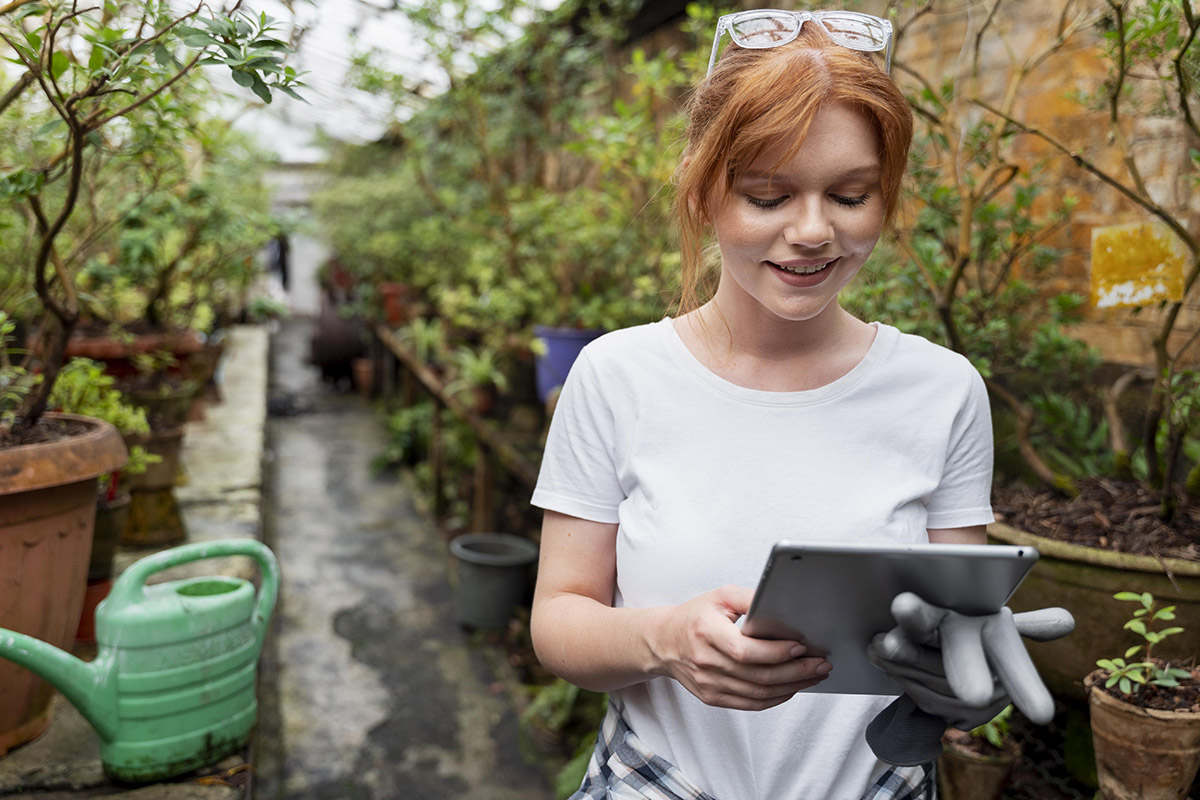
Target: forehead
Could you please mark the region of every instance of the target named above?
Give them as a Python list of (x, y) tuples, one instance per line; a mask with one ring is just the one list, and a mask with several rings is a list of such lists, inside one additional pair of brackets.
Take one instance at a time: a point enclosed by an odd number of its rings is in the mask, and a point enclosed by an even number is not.
[(746, 172), (768, 172), (776, 167), (818, 161), (833, 161), (849, 168), (882, 167), (882, 146), (875, 122), (867, 112), (848, 103), (835, 103), (817, 111), (806, 133), (798, 130), (789, 137), (780, 137), (761, 152), (752, 162), (746, 165)]
[(790, 135), (781, 135), (741, 169), (735, 168), (735, 177), (747, 179), (781, 177), (792, 173), (827, 172), (832, 170), (840, 174), (855, 173), (878, 176), (882, 169), (881, 141), (874, 120), (863, 110), (845, 103), (837, 103), (818, 110), (805, 134), (799, 128)]

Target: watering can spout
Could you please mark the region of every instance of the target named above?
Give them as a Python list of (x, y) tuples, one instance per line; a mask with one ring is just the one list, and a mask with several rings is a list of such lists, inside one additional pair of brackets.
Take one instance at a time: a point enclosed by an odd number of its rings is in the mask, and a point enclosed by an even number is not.
[(16, 632), (0, 628), (0, 656), (28, 669), (52, 685), (70, 701), (96, 730), (103, 740), (110, 741), (115, 735), (115, 693), (106, 685), (106, 677), (110, 670), (112, 655), (102, 651), (95, 661), (85, 662), (62, 650), (38, 639)]

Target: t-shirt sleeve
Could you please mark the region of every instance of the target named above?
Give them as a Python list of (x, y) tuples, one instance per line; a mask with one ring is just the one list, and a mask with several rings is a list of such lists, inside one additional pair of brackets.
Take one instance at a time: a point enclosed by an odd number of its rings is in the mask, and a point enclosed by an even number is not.
[(990, 499), (994, 464), (992, 423), (986, 387), (978, 372), (970, 368), (969, 387), (952, 426), (941, 482), (926, 504), (928, 528), (957, 528), (994, 522)]
[(609, 400), (612, 388), (601, 381), (589, 352), (590, 346), (585, 348), (570, 370), (556, 405), (548, 434), (538, 479), (531, 501), (534, 506), (597, 522), (618, 523), (618, 507), (625, 496), (620, 483), (616, 465), (616, 416)]

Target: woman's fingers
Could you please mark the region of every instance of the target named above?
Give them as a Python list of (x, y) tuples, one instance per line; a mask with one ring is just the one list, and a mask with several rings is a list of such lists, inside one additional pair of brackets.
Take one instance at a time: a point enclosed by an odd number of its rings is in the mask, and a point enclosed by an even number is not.
[(750, 668), (740, 665), (733, 666), (729, 672), (713, 669), (703, 670), (694, 675), (689, 690), (707, 704), (746, 710), (760, 710), (780, 704), (799, 692), (819, 684), (828, 675), (828, 664), (821, 659), (797, 659), (792, 663), (771, 668), (766, 667)]
[(822, 680), (831, 668), (824, 659), (806, 656), (805, 648), (797, 642), (757, 639), (745, 636), (734, 623), (748, 610), (753, 594), (752, 590), (730, 586), (715, 590), (677, 608), (674, 615), (678, 632), (670, 674), (706, 704), (742, 709), (764, 709), (782, 703), (799, 691), (810, 688)]

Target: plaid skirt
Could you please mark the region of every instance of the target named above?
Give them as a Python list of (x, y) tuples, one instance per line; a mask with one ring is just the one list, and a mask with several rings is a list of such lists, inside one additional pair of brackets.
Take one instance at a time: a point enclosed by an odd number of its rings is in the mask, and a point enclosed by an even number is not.
[[(614, 707), (606, 717), (597, 738), (597, 742), (582, 785), (569, 800), (715, 800), (688, 780), (676, 766), (649, 752)], [(860, 800), (936, 800), (934, 765), (930, 763), (913, 767), (893, 767), (882, 774)]]

